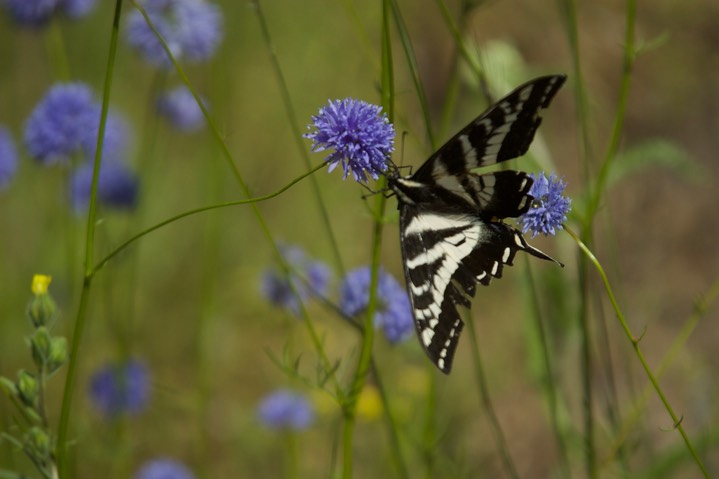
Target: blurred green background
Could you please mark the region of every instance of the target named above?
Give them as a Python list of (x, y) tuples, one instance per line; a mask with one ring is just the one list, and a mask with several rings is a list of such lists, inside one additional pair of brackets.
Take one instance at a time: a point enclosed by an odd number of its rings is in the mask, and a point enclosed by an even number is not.
[[(72, 427), (77, 477), (95, 477), (99, 469), (122, 478), (145, 458), (166, 454), (183, 460), (209, 477), (277, 477), (282, 474), (283, 439), (259, 425), (254, 408), (265, 393), (281, 386), (295, 387), (318, 398), (319, 420), (299, 441), (300, 477), (327, 477), (339, 428), (340, 411), (323, 396), (286, 377), (267, 356), (288, 347), (311, 376), (315, 355), (300, 322), (268, 304), (259, 294), (259, 277), (273, 256), (247, 206), (236, 206), (186, 218), (152, 233), (108, 265), (96, 276), (82, 349)], [(618, 171), (602, 203), (595, 252), (607, 269), (619, 300), (651, 366), (659, 364), (719, 272), (717, 193), (719, 134), (719, 2), (661, 0), (637, 5), (636, 44), (647, 46), (634, 65), (620, 158), (640, 167)], [(51, 291), (63, 312), (55, 331), (70, 337), (81, 281), (85, 218), (70, 211), (62, 170), (35, 165), (20, 147), (22, 158), (16, 179), (0, 196), (0, 373), (9, 377), (30, 362), (23, 339), (30, 330), (24, 315), (33, 273), (52, 274)], [(119, 46), (110, 107), (127, 119), (132, 131), (130, 162), (141, 177), (141, 204), (133, 214), (102, 211), (98, 228), (98, 258), (138, 230), (191, 208), (242, 197), (208, 129), (182, 136), (154, 117), (153, 84), (179, 85), (175, 72), (164, 77), (137, 57), (123, 39)], [(212, 62), (185, 67), (192, 83), (207, 97), (211, 112), (253, 194), (270, 193), (305, 171), (253, 7), (242, 0), (219, 1), (224, 17), (224, 39)], [(328, 99), (354, 97), (378, 104), (380, 2), (269, 1), (262, 4), (299, 123), (304, 126)], [(438, 477), (503, 477), (504, 472), (474, 382), (468, 338), (461, 341), (452, 376), (443, 377), (432, 368), (414, 338), (395, 348), (379, 337), (374, 350), (401, 425), (406, 458), (413, 473), (423, 471), (422, 440), (429, 388), (436, 388), (435, 458)], [(520, 259), (502, 280), (479, 290), (472, 311), (492, 398), (521, 477), (553, 477), (558, 461), (539, 376), (539, 360)], [(570, 79), (545, 115), (540, 131), (556, 170), (569, 184), (567, 192), (579, 203), (584, 191), (575, 90), (576, 84), (559, 1), (506, 0), (482, 3), (463, 19), (463, 36), (477, 56), (507, 48), (520, 56), (522, 69), (507, 87), (541, 74), (568, 73)], [(17, 29), (5, 14), (0, 17), (0, 120), (19, 140), (26, 117), (51, 84), (59, 80), (56, 50), (61, 40), (73, 80), (88, 82), (101, 97), (114, 3), (104, 0), (89, 17), (77, 22), (62, 20), (43, 30)], [(568, 265), (559, 272), (550, 264), (532, 264), (549, 324), (556, 377), (574, 477), (582, 477), (582, 403), (575, 287), (577, 249), (566, 235), (532, 241)], [(457, 52), (457, 47), (435, 1), (400, 1), (427, 95), (437, 138), (441, 142), (487, 107)], [(688, 432), (704, 445), (700, 453), (711, 471), (719, 472), (719, 372), (717, 309), (711, 305), (660, 381)], [(582, 73), (588, 89), (589, 157), (597, 166), (605, 154), (613, 120), (622, 65), (625, 5), (617, 0), (577, 3)], [(595, 411), (599, 461), (609, 454), (614, 432), (606, 414), (613, 383), (625, 419), (648, 383), (599, 286), (593, 285)], [(86, 396), (87, 378), (99, 365), (127, 354), (146, 360), (152, 369), (152, 398), (147, 412), (111, 425), (92, 409)], [(629, 469), (638, 477), (660, 464), (656, 477), (697, 477), (697, 471), (655, 394), (651, 395), (627, 443)], [(316, 175), (347, 269), (368, 264), (372, 223), (363, 188), (322, 171)], [(259, 207), (276, 239), (305, 247), (312, 257), (333, 262), (309, 180)], [(399, 42), (395, 42), (397, 132), (396, 162), (417, 167), (431, 153), (417, 98)], [(390, 477), (394, 474), (383, 423), (367, 420), (356, 431), (356, 477)], [(311, 306), (330, 356), (351, 370), (358, 353), (358, 335), (319, 304)], [(381, 265), (403, 282), (395, 220), (385, 228)], [(63, 382), (62, 374), (50, 384), (51, 421), (57, 421)], [(2, 442), (0, 460), (22, 465), (23, 459)], [(614, 457), (603, 468), (601, 477), (624, 477)], [(500, 81), (511, 75), (489, 59), (484, 65)], [(9, 402), (1, 398), (0, 424), (9, 423)], [(517, 166), (531, 169), (535, 163), (521, 159)], [(447, 2), (456, 16), (459, 2)]]

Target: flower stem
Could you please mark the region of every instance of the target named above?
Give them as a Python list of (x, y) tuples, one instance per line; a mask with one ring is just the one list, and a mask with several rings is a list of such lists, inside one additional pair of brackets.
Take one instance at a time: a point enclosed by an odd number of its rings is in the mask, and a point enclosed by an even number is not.
[(97, 204), (98, 177), (103, 149), (106, 122), (109, 104), (119, 32), (119, 26), (123, 0), (116, 0), (111, 30), (109, 51), (104, 83), (100, 122), (94, 160), (94, 165), (87, 224), (85, 248), (84, 275), (79, 306), (73, 333), (58, 430), (56, 453), (58, 464), (59, 477), (67, 477), (67, 468), (68, 458), (67, 441), (75, 378), (77, 371), (79, 351), (86, 320), (89, 295), (94, 272), (93, 263)]
[(587, 258), (596, 268), (603, 282), (608, 297), (623, 330), (628, 339), (648, 378), (661, 401), (673, 421), (673, 428), (677, 429), (682, 437), (686, 446), (703, 475), (707, 478), (711, 477), (698, 455), (684, 429), (681, 418), (677, 416), (665, 395), (656, 377), (649, 366), (639, 346), (640, 338), (634, 336), (620, 309), (603, 268), (595, 256), (571, 229), (565, 226), (564, 229), (573, 238)]

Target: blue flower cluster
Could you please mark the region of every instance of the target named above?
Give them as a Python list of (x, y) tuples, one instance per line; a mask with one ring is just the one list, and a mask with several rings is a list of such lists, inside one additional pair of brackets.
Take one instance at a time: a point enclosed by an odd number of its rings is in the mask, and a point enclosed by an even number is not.
[(135, 415), (143, 410), (149, 400), (149, 372), (146, 364), (135, 359), (130, 361), (114, 364), (109, 364), (96, 371), (91, 378), (89, 390), (90, 397), (94, 405), (108, 418), (113, 418), (123, 414)]
[(149, 461), (142, 465), (142, 466), (135, 475), (135, 479), (195, 479), (194, 474), (183, 464), (175, 460), (167, 458), (162, 458)]
[[(173, 127), (181, 131), (188, 132), (195, 131), (201, 128), (204, 124), (204, 117), (202, 111), (198, 105), (189, 89), (184, 86), (180, 86), (172, 90), (163, 93), (158, 100), (157, 105), (159, 113), (168, 120)], [(203, 105), (206, 106), (206, 102), (202, 100)]]
[(0, 191), (3, 191), (7, 187), (14, 176), (17, 169), (18, 160), (17, 159), (17, 152), (9, 130), (1, 125), (0, 128)]
[[(60, 83), (51, 87), (29, 116), (24, 129), (24, 142), (28, 153), (42, 165), (70, 164), (70, 157), (79, 156), (85, 161), (74, 170), (70, 186), (71, 202), (78, 212), (89, 203), (93, 167), (101, 116), (101, 105), (95, 101), (93, 93), (89, 86), (79, 83)], [(111, 111), (106, 120), (102, 159), (99, 181), (99, 199), (106, 206), (121, 208), (130, 208), (136, 206), (138, 191), (136, 178), (124, 162), (128, 133), (124, 120)]]
[(261, 290), (264, 295), (271, 303), (284, 308), (297, 316), (300, 312), (300, 301), (305, 301), (312, 296), (324, 297), (327, 293), (332, 274), (324, 262), (309, 259), (303, 249), (296, 246), (281, 245), (279, 249), (285, 260), (293, 271), (288, 277), (280, 270), (273, 268), (267, 269), (262, 276)]
[[(164, 40), (173, 56), (178, 61), (199, 62), (211, 58), (222, 39), (222, 16), (218, 6), (205, 0), (144, 0), (141, 4), (157, 31)], [(139, 51), (145, 60), (155, 66), (167, 68), (171, 67), (172, 63), (163, 46), (138, 9), (129, 14), (125, 32), (128, 43)]]
[(321, 108), (318, 114), (312, 117), (314, 131), (303, 136), (314, 141), (312, 150), (318, 152), (330, 149), (335, 150), (325, 160), (329, 165), (329, 172), (333, 171), (339, 164), (343, 166), (345, 180), (351, 172), (357, 182), (367, 182), (368, 176), (377, 181), (380, 174), (386, 170), (390, 163), (390, 156), (394, 148), (394, 128), (380, 107), (358, 100), (348, 98), (343, 100), (330, 101), (328, 106)]
[(274, 392), (263, 398), (258, 407), (258, 413), (261, 420), (265, 425), (272, 429), (300, 431), (308, 428), (314, 420), (315, 416), (313, 407), (305, 397), (297, 393), (287, 390), (282, 389)]
[(529, 193), (534, 199), (529, 211), (520, 217), (523, 233), (532, 232), (532, 239), (539, 234), (550, 235), (555, 235), (555, 230), (562, 229), (562, 224), (567, 221), (567, 215), (571, 208), (571, 199), (563, 195), (566, 183), (553, 174), (548, 177), (543, 173), (530, 175), (534, 181)]
[[(377, 288), (377, 296), (379, 301), (374, 320), (375, 326), (382, 329), (387, 339), (393, 344), (405, 340), (411, 335), (414, 325), (409, 298), (405, 289), (389, 274), (380, 269)], [(361, 267), (348, 273), (344, 279), (340, 288), (340, 307), (344, 314), (350, 317), (354, 317), (364, 312), (368, 307), (371, 275), (371, 267)]]
[(15, 22), (21, 25), (37, 27), (46, 24), (55, 12), (59, 12), (74, 20), (84, 16), (90, 12), (96, 4), (96, 0), (4, 0), (0, 5), (6, 9)]

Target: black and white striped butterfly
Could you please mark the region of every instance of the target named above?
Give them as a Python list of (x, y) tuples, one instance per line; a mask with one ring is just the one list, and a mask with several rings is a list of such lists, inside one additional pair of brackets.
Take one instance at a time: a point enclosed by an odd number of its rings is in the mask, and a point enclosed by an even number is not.
[(547, 106), (567, 78), (563, 74), (537, 78), (520, 86), (493, 105), (453, 137), (436, 152), (410, 177), (391, 175), (388, 179), (390, 189), (397, 195), (400, 214), (400, 238), (407, 286), (419, 339), (428, 356), (442, 372), (449, 374), (463, 323), (456, 306), (470, 307), (478, 282), (488, 286), (491, 279), (501, 277), (504, 265), (511, 265), (517, 251), (524, 251), (541, 259), (557, 261), (527, 243), (520, 231), (501, 221), (506, 218), (518, 217), (528, 210), (533, 200), (528, 193), (534, 181), (524, 172), (507, 170), (481, 174), (471, 172), (476, 168), (516, 158), (526, 153), (541, 121), (540, 111)]

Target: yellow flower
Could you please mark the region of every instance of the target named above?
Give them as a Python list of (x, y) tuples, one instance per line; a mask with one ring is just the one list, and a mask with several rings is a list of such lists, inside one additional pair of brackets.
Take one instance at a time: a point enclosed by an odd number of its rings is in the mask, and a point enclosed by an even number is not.
[(357, 407), (357, 415), (366, 420), (375, 420), (380, 417), (383, 411), (383, 407), (381, 397), (375, 385), (367, 384), (362, 390), (358, 398)]
[(37, 296), (47, 294), (49, 284), (51, 283), (52, 278), (48, 275), (43, 275), (37, 274), (33, 276), (32, 287), (32, 292)]

